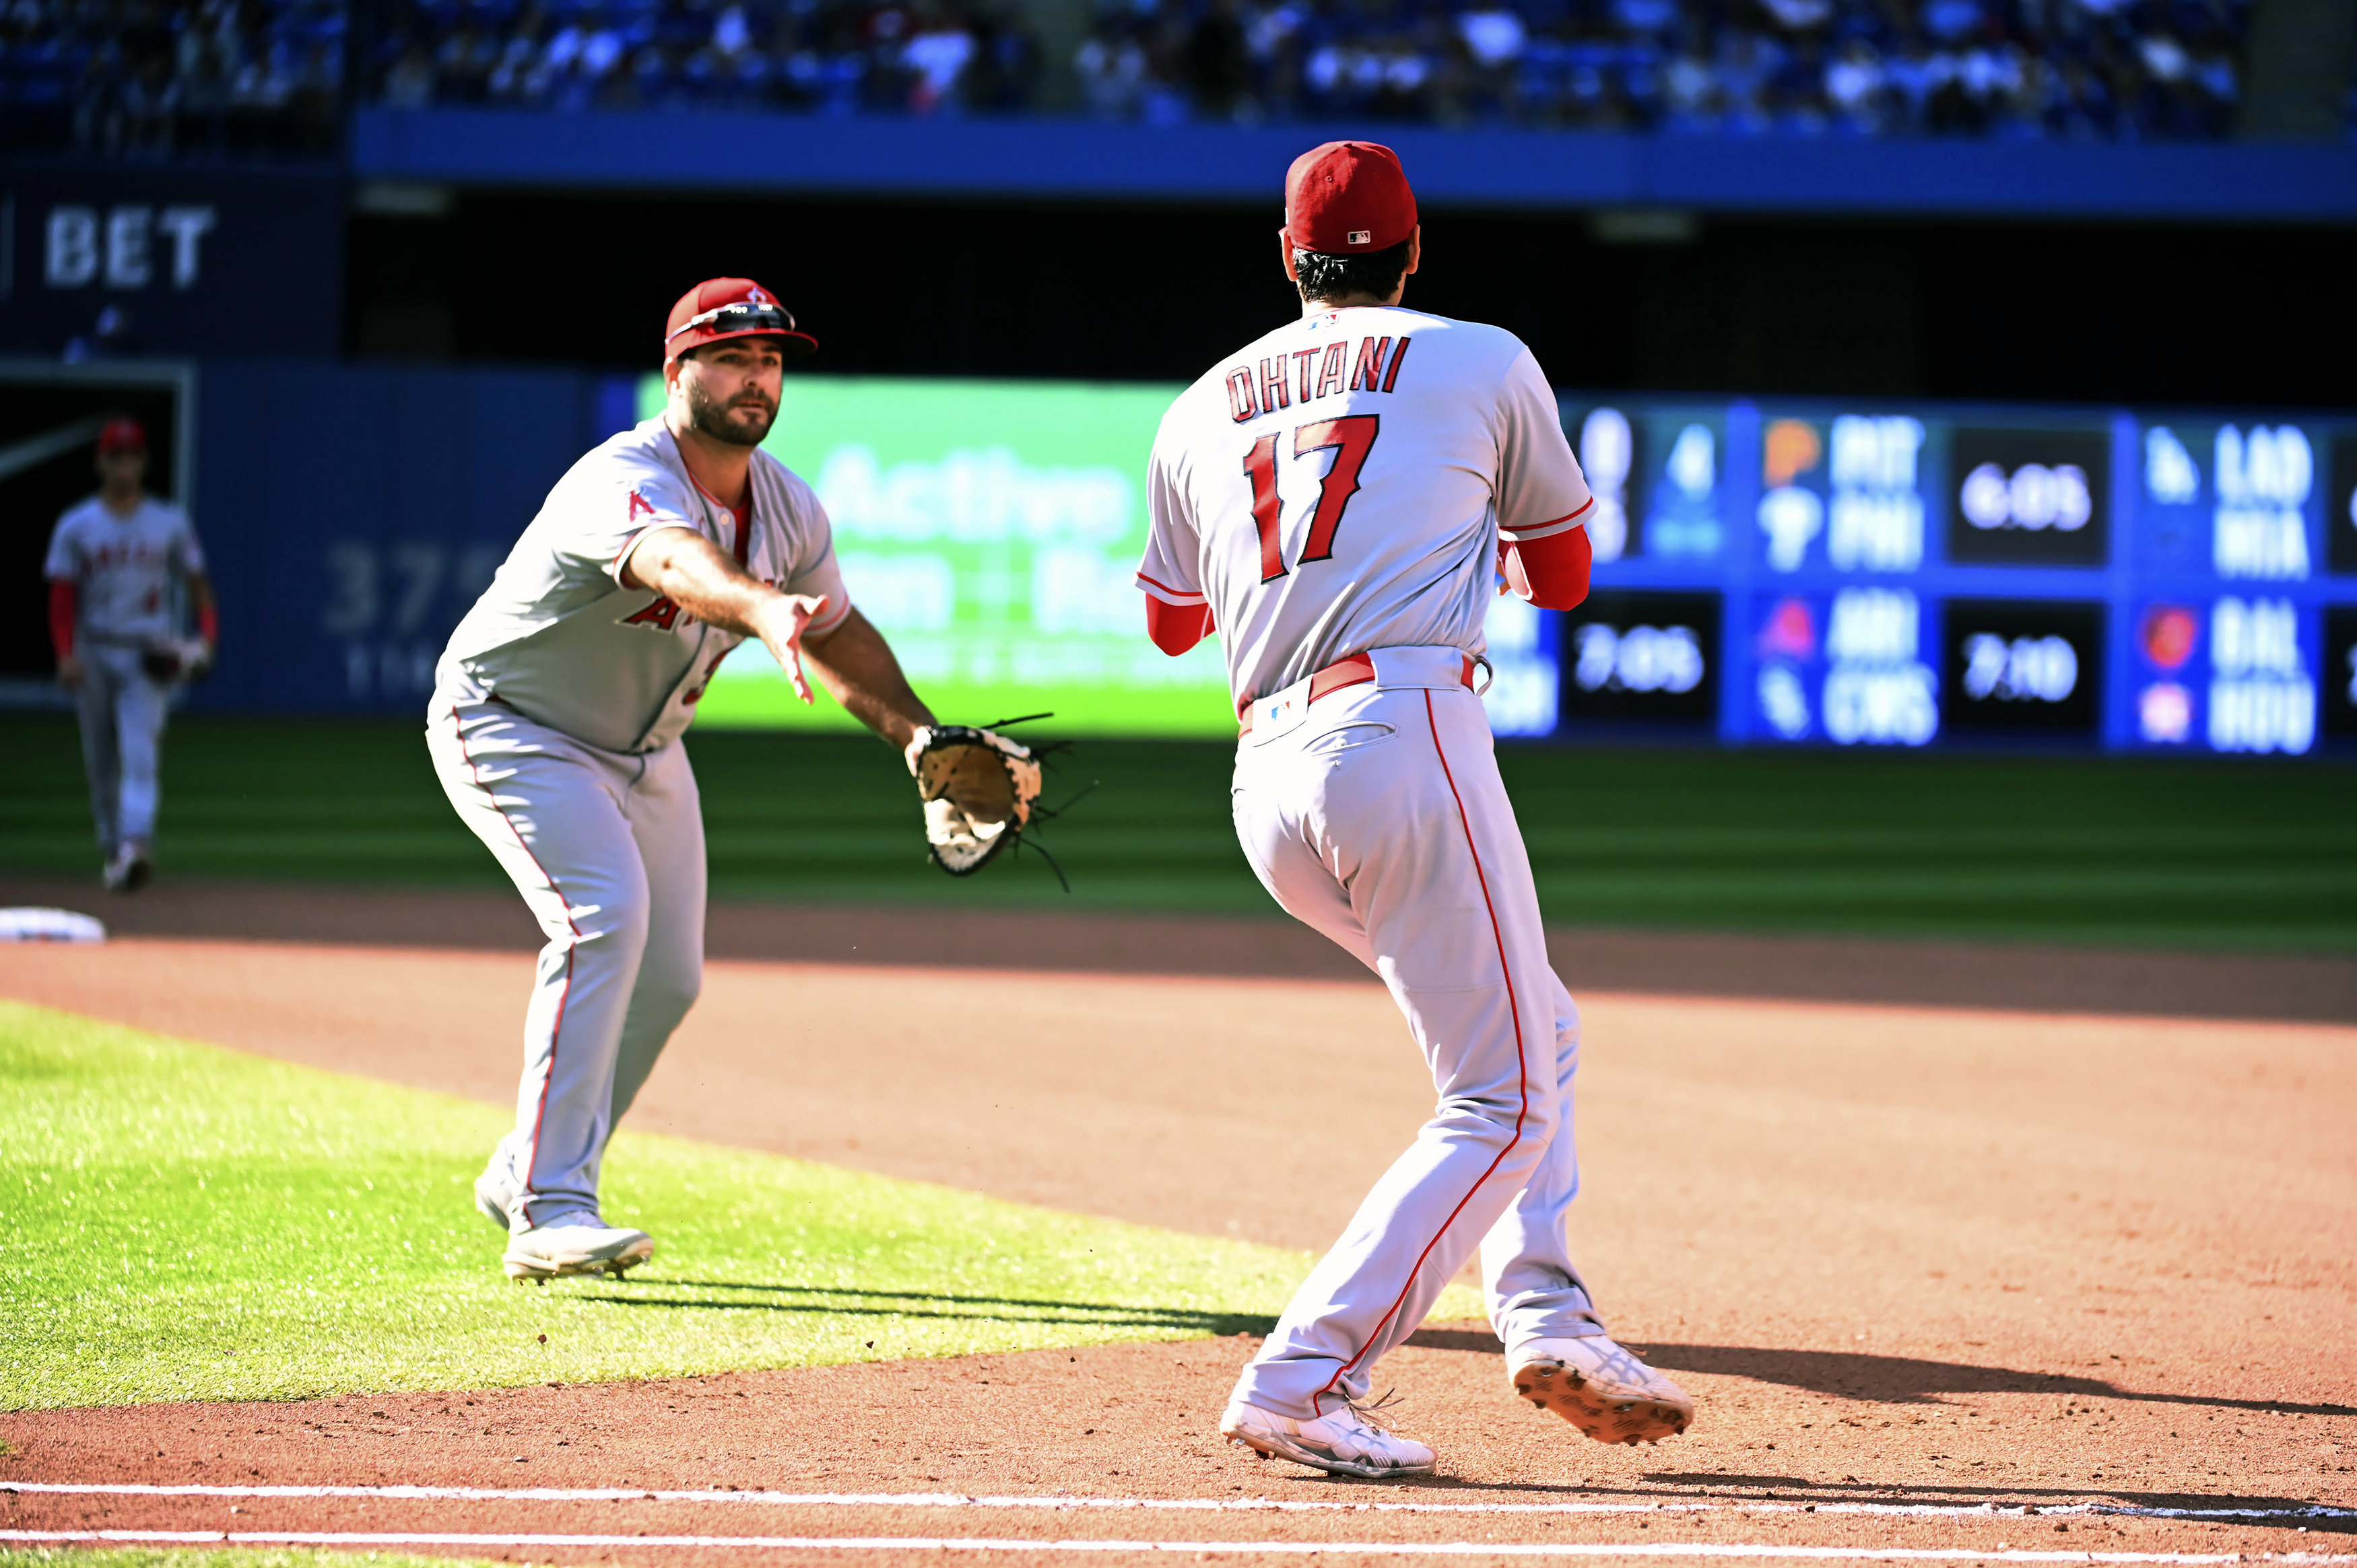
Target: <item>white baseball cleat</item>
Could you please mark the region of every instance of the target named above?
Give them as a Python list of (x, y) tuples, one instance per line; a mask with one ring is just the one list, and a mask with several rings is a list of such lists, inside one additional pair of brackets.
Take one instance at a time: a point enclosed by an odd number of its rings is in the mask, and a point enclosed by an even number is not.
[(1606, 1336), (1594, 1336), (1532, 1340), (1509, 1353), (1510, 1371), (1516, 1393), (1542, 1410), (1552, 1410), (1592, 1439), (1609, 1444), (1652, 1443), (1684, 1431), (1693, 1420), (1694, 1401), (1674, 1384)]
[(506, 1274), (519, 1283), (567, 1275), (607, 1273), (620, 1278), (626, 1270), (649, 1261), (654, 1249), (651, 1238), (639, 1230), (608, 1227), (595, 1214), (575, 1213), (515, 1234), (503, 1258)]
[(1235, 1400), (1224, 1411), (1219, 1429), (1222, 1436), (1253, 1448), (1265, 1456), (1281, 1457), (1332, 1473), (1375, 1480), (1432, 1474), (1436, 1455), (1431, 1447), (1386, 1431), (1372, 1406), (1353, 1404), (1312, 1421), (1299, 1421)]

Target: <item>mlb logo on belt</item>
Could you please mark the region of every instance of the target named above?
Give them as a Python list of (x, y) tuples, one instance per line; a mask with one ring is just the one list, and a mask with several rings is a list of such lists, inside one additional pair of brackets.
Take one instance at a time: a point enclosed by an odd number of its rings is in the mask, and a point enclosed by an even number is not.
[(1259, 746), (1289, 733), (1305, 722), (1311, 699), (1310, 682), (1305, 679), (1267, 697), (1255, 700), (1250, 706), (1247, 734), (1251, 744)]

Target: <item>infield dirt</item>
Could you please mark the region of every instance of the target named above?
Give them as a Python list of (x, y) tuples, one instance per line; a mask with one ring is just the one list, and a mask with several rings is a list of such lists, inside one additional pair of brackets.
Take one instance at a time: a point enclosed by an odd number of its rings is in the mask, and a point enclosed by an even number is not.
[[(1222, 1447), (1211, 1426), (1246, 1342), (1231, 1339), (604, 1386), (10, 1414), (0, 1419), (6, 1528), (522, 1531), (582, 1534), (1539, 1543), (2212, 1552), (2348, 1548), (2357, 1498), (2357, 1034), (2345, 1026), (1587, 993), (1579, 1127), (1588, 1188), (1576, 1211), (1577, 1250), (1614, 1330), (1697, 1395), (1695, 1429), (1655, 1449), (1604, 1449), (1512, 1399), (1486, 1328), (1430, 1328), (1381, 1370), (1404, 1393), (1403, 1425), (1441, 1450), (1441, 1478), (1402, 1489), (1342, 1485)], [(1426, 1114), (1431, 1090), (1388, 998), (1373, 983), (725, 962), (650, 1087), (633, 1124), (1189, 1230), (1319, 1248)], [(513, 953), (144, 939), (89, 950), (0, 948), (0, 993), (244, 1049), (506, 1102), (528, 971)], [(726, 1501), (169, 1497), (22, 1490), (61, 1482), (682, 1488)], [(1835, 1511), (1845, 1505), (1979, 1505), (2278, 1511), (2243, 1519)], [(784, 1502), (776, 1492), (1066, 1496), (1057, 1512), (932, 1504)], [(1673, 1505), (1659, 1513), (1410, 1513), (1361, 1509), (1382, 1503)], [(1338, 1509), (1140, 1511), (1075, 1503), (1074, 1498), (1334, 1501)], [(601, 1546), (571, 1556), (671, 1561), (701, 1552)]]

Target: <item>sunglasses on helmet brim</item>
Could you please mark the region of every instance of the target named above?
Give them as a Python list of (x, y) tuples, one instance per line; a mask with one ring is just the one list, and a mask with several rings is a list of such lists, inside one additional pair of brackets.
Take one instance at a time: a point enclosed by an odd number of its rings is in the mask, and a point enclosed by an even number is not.
[(791, 333), (797, 331), (792, 315), (780, 306), (737, 304), (726, 305), (701, 313), (666, 335), (665, 344), (686, 333), (704, 329), (725, 335), (765, 332)]

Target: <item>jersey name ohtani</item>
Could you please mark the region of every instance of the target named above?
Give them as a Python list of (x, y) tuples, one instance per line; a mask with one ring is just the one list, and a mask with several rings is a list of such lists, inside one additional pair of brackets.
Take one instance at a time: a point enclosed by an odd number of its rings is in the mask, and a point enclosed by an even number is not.
[(1203, 607), (1217, 628), (1238, 708), (1357, 652), (1378, 648), (1450, 648), (1479, 655), (1502, 540), (1573, 520), (1590, 498), (1563, 431), (1555, 395), (1527, 348), (1509, 332), (1394, 306), (1317, 310), (1225, 355), (1176, 399), (1158, 429), (1147, 472), (1148, 539), (1136, 576), (1142, 590), (1172, 608)]
[(1413, 338), (1404, 335), (1397, 338), (1367, 336), (1361, 338), (1354, 357), (1347, 339), (1259, 360), (1256, 372), (1250, 364), (1234, 367), (1224, 376), (1231, 418), (1237, 423), (1336, 393), (1363, 391), (1389, 393), (1394, 392)]

